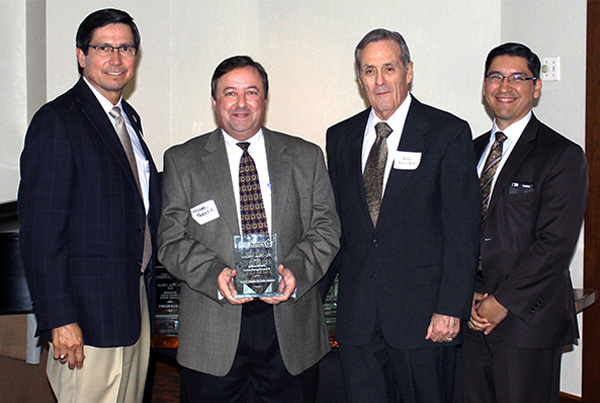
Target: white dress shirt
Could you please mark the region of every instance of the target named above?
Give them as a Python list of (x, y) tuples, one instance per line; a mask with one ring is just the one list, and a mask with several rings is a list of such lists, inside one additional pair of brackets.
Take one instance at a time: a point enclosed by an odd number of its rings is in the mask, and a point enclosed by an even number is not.
[(502, 169), (509, 157), (516, 144), (530, 120), (532, 115), (531, 109), (524, 117), (508, 126), (505, 130), (500, 130), (497, 125), (495, 118), (494, 120), (493, 127), (491, 131), (489, 141), (479, 161), (477, 168), (478, 176), (480, 177), (486, 161), (487, 157), (496, 138), (496, 132), (501, 131), (507, 138), (503, 143), (503, 151), (502, 156), (493, 178), (490, 193), (490, 201), (494, 189), (497, 178)]
[[(257, 169), (263, 202), (268, 226), (269, 234), (271, 234), (271, 185), (269, 176), (264, 136), (261, 128), (256, 134), (244, 142), (249, 142), (248, 152), (254, 161)], [(239, 183), (239, 168), (243, 150), (236, 144), (240, 142), (221, 129), (225, 143), (233, 186), (233, 190), (237, 206), (238, 222), (240, 233), (242, 235), (241, 222), (240, 200)]]
[[(387, 183), (394, 161), (395, 152), (398, 148), (410, 105), (413, 97), (409, 94), (400, 106), (385, 122), (391, 127), (392, 131), (386, 140), (388, 151), (388, 157), (386, 163), (384, 174), (382, 190), (382, 199), (385, 192)], [(382, 121), (375, 113), (372, 107), (368, 119), (365, 129), (362, 148), (361, 164), (363, 174), (366, 165), (369, 153), (376, 140), (377, 136), (375, 128), (376, 124)]]
[(120, 98), (118, 103), (115, 106), (94, 87), (89, 82), (84, 76), (84, 80), (98, 100), (103, 109), (115, 128), (115, 135), (117, 131), (116, 119), (110, 115), (110, 111), (116, 106), (120, 108), (130, 138), (132, 143), (138, 171), (139, 180), (142, 192), (146, 214), (149, 210), (149, 191), (150, 169), (149, 162), (144, 152), (139, 139), (129, 119), (122, 106), (122, 98)]

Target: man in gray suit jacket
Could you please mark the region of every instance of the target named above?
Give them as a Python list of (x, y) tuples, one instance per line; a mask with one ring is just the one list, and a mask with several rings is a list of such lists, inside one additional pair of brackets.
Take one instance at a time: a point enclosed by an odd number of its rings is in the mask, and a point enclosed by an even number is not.
[[(315, 395), (315, 365), (329, 350), (328, 336), (317, 285), (339, 248), (340, 224), (335, 211), (334, 198), (321, 150), (314, 144), (263, 128), (268, 92), (267, 75), (262, 66), (246, 56), (236, 56), (223, 61), (216, 69), (211, 82), (214, 109), (220, 128), (167, 151), (164, 158), (164, 206), (159, 231), (159, 258), (169, 271), (181, 281), (181, 298), (178, 361), (182, 366), (182, 401), (243, 402), (250, 388), (261, 400), (293, 402), (310, 401)], [(255, 165), (269, 235), (277, 234), (281, 296), (259, 298), (236, 298), (235, 281), (234, 235), (247, 234), (240, 212), (239, 178), (241, 161), (248, 155)]]

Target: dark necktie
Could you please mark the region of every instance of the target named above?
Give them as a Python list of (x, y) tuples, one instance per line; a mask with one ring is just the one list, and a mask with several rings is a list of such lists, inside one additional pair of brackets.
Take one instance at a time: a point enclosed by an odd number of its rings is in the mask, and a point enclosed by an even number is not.
[(492, 147), (486, 161), (480, 177), (480, 184), (483, 198), (482, 205), (482, 225), (485, 220), (487, 214), (491, 193), (492, 184), (496, 171), (502, 157), (503, 149), (503, 142), (508, 138), (501, 132), (499, 131), (495, 133), (496, 139), (492, 145)]
[[(120, 108), (115, 106), (110, 112), (110, 115), (115, 118), (117, 125), (117, 132), (118, 136), (126, 155), (135, 179), (140, 196), (143, 200), (143, 196), (135, 157), (132, 144), (123, 117), (122, 117)], [(141, 270), (144, 271), (151, 258), (152, 254), (151, 234), (150, 233), (147, 216), (145, 221), (143, 253), (142, 260)]]
[(363, 182), (366, 199), (373, 226), (376, 227), (380, 210), (383, 186), (383, 180), (387, 159), (388, 151), (386, 139), (392, 132), (391, 126), (384, 122), (380, 122), (375, 126), (377, 138), (369, 153), (363, 175)]
[(241, 142), (236, 144), (244, 151), (240, 160), (239, 175), (240, 207), (241, 215), (242, 235), (258, 234), (268, 234), (268, 228), (266, 216), (259, 180), (257, 169), (254, 161), (248, 152), (249, 142)]

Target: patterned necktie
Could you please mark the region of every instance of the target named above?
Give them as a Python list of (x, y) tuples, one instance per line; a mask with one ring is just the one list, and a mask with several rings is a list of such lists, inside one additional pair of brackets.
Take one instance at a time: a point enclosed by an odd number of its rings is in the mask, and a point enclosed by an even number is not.
[[(139, 178), (138, 170), (132, 144), (123, 117), (122, 117), (120, 108), (115, 106), (110, 112), (110, 115), (116, 120), (117, 126), (117, 134), (124, 150), (133, 173), (140, 196), (143, 198), (143, 195)], [(152, 251), (151, 236), (147, 216), (145, 220), (143, 253), (142, 260), (141, 271), (143, 272), (149, 262), (152, 255)]]
[(363, 175), (363, 183), (365, 191), (366, 199), (373, 226), (376, 227), (380, 210), (383, 187), (383, 180), (385, 168), (387, 160), (388, 151), (386, 139), (392, 132), (391, 126), (384, 122), (380, 122), (375, 126), (377, 138), (369, 153)]
[(487, 158), (480, 177), (480, 184), (483, 196), (482, 207), (482, 225), (485, 220), (487, 214), (491, 193), (492, 182), (501, 159), (503, 151), (503, 142), (508, 138), (501, 132), (499, 131), (495, 133), (496, 139), (493, 144), (490, 152)]
[(240, 160), (239, 175), (240, 207), (241, 215), (242, 235), (259, 234), (268, 234), (268, 228), (265, 210), (256, 166), (254, 161), (248, 152), (249, 142), (241, 142), (236, 144), (244, 151)]

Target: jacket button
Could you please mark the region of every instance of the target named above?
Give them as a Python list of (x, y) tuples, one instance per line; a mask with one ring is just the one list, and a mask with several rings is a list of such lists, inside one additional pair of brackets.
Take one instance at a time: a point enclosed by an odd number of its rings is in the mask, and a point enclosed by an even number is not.
[(144, 232), (144, 227), (140, 226), (139, 225), (138, 230), (141, 234), (142, 233)]
[(375, 275), (371, 275), (369, 279), (371, 282), (375, 281), (376, 277)]
[(375, 238), (374, 240), (373, 238), (372, 243), (374, 246), (378, 246), (378, 242)]
[(141, 267), (143, 262), (141, 261), (143, 260), (137, 260), (136, 262), (139, 268), (140, 267)]

